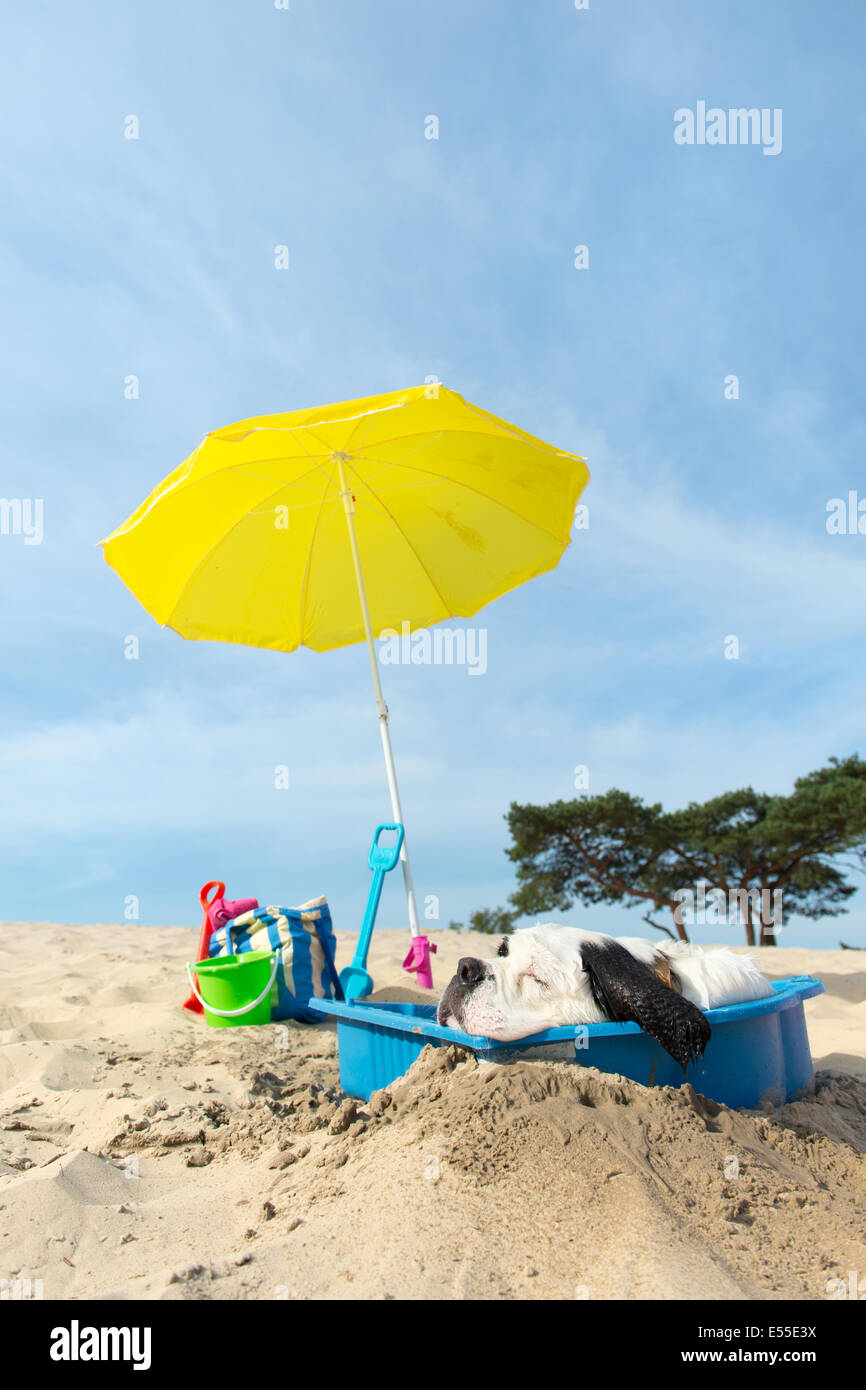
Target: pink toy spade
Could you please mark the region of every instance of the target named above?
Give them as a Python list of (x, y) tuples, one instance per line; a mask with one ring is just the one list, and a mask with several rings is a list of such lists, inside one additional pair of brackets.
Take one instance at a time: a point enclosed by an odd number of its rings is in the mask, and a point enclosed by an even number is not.
[(416, 973), (419, 986), (429, 989), (433, 988), (432, 968), (430, 956), (438, 950), (436, 943), (430, 943), (426, 935), (417, 935), (412, 937), (410, 950), (403, 962), (403, 969), (410, 973)]

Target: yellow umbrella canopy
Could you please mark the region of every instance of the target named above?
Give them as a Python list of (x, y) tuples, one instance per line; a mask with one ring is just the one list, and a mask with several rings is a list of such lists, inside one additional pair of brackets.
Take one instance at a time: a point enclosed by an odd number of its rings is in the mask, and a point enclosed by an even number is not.
[(497, 596), (556, 566), (569, 542), (575, 505), (590, 475), (582, 458), (551, 446), (470, 403), (456, 392), (435, 384), (321, 407), (248, 419), (209, 433), (196, 450), (103, 542), (105, 558), (155, 619), (188, 639), (225, 641), (290, 652), (302, 644), (320, 652), (364, 640), (365, 626), (344, 512), (351, 509), (373, 630), (426, 627), (449, 617), (470, 617)]
[[(366, 639), (394, 821), (404, 823), (374, 640), (384, 629), (423, 628), (449, 617), (470, 617), (496, 597), (555, 566), (569, 543), (575, 505), (590, 475), (582, 458), (550, 446), (437, 384), (322, 407), (249, 419), (209, 433), (198, 447), (103, 544), (105, 557), (148, 611), (185, 638), (231, 642), (287, 652), (303, 645), (322, 652)], [(404, 965), (431, 988), (430, 945), (419, 924), (406, 837), (400, 851), (413, 947)]]

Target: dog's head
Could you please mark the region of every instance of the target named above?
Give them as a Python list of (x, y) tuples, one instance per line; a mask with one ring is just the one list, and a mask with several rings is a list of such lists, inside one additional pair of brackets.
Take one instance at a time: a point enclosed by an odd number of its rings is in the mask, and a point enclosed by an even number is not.
[(597, 1021), (605, 1016), (594, 1004), (588, 975), (583, 967), (580, 945), (589, 934), (570, 928), (537, 926), (503, 938), (496, 958), (484, 961), (473, 957), (462, 958), (440, 1001), (437, 1013), (438, 1023), (498, 1040), (513, 1040), (568, 1022), (588, 1022), (587, 1013)]
[(552, 925), (537, 926), (503, 938), (496, 959), (462, 958), (438, 1005), (438, 1023), (504, 1042), (520, 1039), (553, 1027), (604, 1021), (633, 1021), (650, 1033), (684, 1067), (702, 1053), (710, 1036), (709, 1024), (697, 1006), (679, 994), (669, 961), (649, 943), (629, 938), (626, 943), (601, 934)]

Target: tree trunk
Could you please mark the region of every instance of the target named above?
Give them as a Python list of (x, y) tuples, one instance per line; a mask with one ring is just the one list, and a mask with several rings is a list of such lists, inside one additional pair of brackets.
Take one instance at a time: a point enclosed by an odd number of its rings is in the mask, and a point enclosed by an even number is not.
[(769, 922), (765, 921), (765, 911), (768, 901), (773, 899), (770, 891), (766, 889), (766, 884), (762, 880), (761, 889), (761, 925), (760, 942), (761, 946), (777, 946), (775, 911), (774, 906), (771, 913)]
[(682, 921), (682, 909), (681, 904), (671, 904), (671, 910), (679, 941), (689, 942), (689, 937), (685, 927)]

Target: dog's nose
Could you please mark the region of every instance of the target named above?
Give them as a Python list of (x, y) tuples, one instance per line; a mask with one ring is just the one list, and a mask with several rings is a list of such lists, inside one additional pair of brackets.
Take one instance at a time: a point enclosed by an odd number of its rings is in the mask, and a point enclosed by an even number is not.
[(457, 975), (461, 983), (468, 987), (473, 987), (481, 982), (485, 977), (486, 972), (480, 959), (468, 957), (459, 959), (457, 971)]

